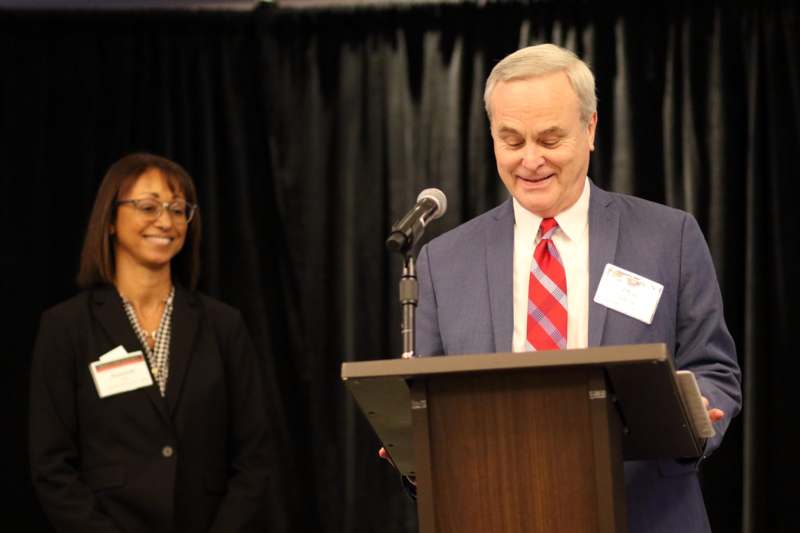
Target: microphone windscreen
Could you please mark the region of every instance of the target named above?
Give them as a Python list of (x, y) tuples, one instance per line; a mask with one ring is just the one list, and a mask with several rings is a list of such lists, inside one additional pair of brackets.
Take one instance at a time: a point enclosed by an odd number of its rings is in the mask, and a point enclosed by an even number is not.
[(439, 188), (427, 188), (420, 192), (417, 198), (417, 202), (418, 202), (426, 198), (434, 201), (437, 205), (436, 211), (429, 217), (428, 222), (439, 218), (445, 214), (447, 209), (447, 199), (444, 193)]

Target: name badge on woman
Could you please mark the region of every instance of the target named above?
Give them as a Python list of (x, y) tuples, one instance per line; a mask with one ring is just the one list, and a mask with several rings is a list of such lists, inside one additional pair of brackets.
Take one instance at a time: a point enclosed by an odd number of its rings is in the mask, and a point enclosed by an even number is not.
[(118, 394), (153, 385), (152, 377), (149, 371), (146, 360), (141, 351), (128, 352), (121, 345), (101, 356), (98, 361), (90, 363), (90, 371), (100, 398)]

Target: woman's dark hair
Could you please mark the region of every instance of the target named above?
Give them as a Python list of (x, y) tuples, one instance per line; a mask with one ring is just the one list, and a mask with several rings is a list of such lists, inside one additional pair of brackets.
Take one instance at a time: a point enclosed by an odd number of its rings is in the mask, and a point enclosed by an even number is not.
[[(147, 153), (135, 153), (124, 157), (110, 166), (100, 185), (90, 217), (80, 260), (80, 269), (76, 280), (80, 287), (86, 288), (113, 283), (115, 275), (115, 261), (111, 230), (111, 226), (115, 221), (117, 207), (116, 203), (134, 184), (141, 175), (152, 169), (158, 169), (163, 175), (172, 191), (180, 191), (188, 203), (197, 204), (197, 194), (192, 178), (180, 165), (163, 157)], [(172, 278), (191, 289), (196, 288), (199, 275), (199, 251), (201, 236), (201, 216), (198, 208), (188, 227), (184, 246), (172, 261)]]

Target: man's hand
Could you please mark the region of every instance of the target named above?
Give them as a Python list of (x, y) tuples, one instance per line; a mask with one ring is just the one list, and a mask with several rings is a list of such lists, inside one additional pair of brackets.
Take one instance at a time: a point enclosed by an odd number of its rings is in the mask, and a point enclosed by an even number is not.
[(709, 418), (712, 423), (718, 422), (724, 418), (725, 414), (721, 409), (715, 408), (709, 408), (709, 402), (706, 397), (702, 396), (703, 405), (707, 409)]
[(382, 446), (378, 452), (379, 457), (383, 459), (388, 461), (396, 470), (398, 468), (397, 467), (387, 450), (383, 447)]

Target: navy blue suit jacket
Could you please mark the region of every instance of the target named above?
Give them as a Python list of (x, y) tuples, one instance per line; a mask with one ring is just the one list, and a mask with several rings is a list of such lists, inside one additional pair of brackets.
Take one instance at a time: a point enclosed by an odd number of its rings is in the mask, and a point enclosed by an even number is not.
[[(591, 184), (589, 214), (589, 346), (647, 343), (666, 343), (677, 369), (692, 370), (711, 405), (722, 409), (727, 416), (715, 425), (717, 435), (707, 442), (704, 457), (717, 448), (730, 421), (741, 409), (740, 375), (734, 344), (725, 324), (719, 287), (708, 247), (695, 219), (685, 212), (626, 195), (607, 192)], [(422, 355), (511, 352), (513, 328), (512, 279), (513, 261), (514, 217), (512, 201), (507, 202), (431, 241), (421, 250), (417, 266), (420, 289), (419, 304), (416, 316), (416, 353)], [(710, 529), (697, 475), (698, 461), (630, 461), (625, 464), (627, 509), (630, 533), (707, 533)], [(592, 301), (607, 262), (665, 285), (654, 318), (650, 326)]]

